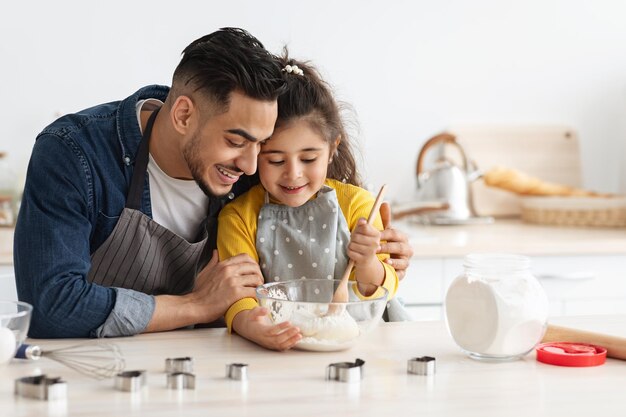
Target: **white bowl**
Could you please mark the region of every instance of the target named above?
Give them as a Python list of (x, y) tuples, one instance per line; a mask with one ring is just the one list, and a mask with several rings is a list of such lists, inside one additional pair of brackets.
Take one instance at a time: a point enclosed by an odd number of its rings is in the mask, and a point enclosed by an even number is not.
[(265, 284), (257, 288), (257, 297), (261, 306), (268, 308), (270, 317), (276, 323), (288, 321), (300, 328), (303, 338), (295, 347), (302, 350), (321, 351), (334, 351), (347, 349), (353, 346), (362, 335), (368, 332), (380, 322), (387, 300), (388, 291), (383, 287), (367, 284), (359, 284), (362, 290), (373, 295), (365, 296), (360, 293), (356, 283), (351, 281), (348, 285), (349, 293), (349, 301), (345, 303), (333, 303), (332, 298), (340, 280), (316, 279), (297, 280)]
[(24, 341), (27, 335), (30, 323), (32, 311), (33, 307), (28, 303), (16, 301), (0, 301), (0, 364), (6, 363), (14, 356), (17, 349)]

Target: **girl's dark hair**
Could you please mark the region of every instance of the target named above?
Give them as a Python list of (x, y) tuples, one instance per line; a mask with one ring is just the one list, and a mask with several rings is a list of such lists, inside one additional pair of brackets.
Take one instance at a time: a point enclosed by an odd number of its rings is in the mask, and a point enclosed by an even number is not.
[[(351, 147), (350, 139), (348, 135), (341, 116), (341, 109), (333, 97), (332, 89), (321, 77), (318, 71), (308, 62), (299, 61), (289, 58), (287, 48), (283, 48), (283, 53), (279, 60), (285, 77), (287, 88), (278, 98), (278, 116), (276, 128), (284, 127), (297, 120), (304, 120), (330, 144), (332, 150), (337, 138), (341, 139), (328, 168), (327, 177), (355, 185), (361, 186), (361, 181), (356, 170), (356, 162)], [(288, 73), (283, 69), (288, 65), (297, 67), (304, 72), (300, 76), (295, 72)]]
[(172, 86), (175, 96), (189, 92), (201, 91), (218, 106), (227, 112), (231, 92), (238, 90), (251, 98), (266, 101), (274, 101), (285, 88), (285, 84), (277, 58), (266, 50), (261, 42), (245, 30), (237, 28), (223, 28), (194, 41), (183, 50), (183, 57), (174, 72)]

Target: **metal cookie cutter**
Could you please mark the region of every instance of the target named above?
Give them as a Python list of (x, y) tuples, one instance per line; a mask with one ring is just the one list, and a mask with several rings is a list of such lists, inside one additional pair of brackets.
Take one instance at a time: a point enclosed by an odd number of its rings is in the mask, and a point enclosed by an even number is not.
[(433, 375), (435, 372), (435, 368), (436, 360), (434, 357), (426, 356), (421, 357), (416, 357), (408, 360), (407, 365), (407, 372), (412, 374), (421, 375)]
[(15, 395), (43, 400), (54, 400), (65, 399), (67, 396), (67, 383), (59, 377), (49, 378), (45, 375), (40, 375), (38, 376), (34, 376), (19, 378), (15, 380)]
[(334, 380), (342, 382), (359, 382), (363, 377), (363, 366), (365, 361), (357, 358), (354, 362), (342, 362), (330, 364), (326, 370), (326, 380)]
[(167, 374), (167, 387), (170, 389), (175, 389), (179, 390), (186, 389), (195, 390), (195, 375), (191, 373), (181, 372), (176, 372)]
[(246, 381), (248, 378), (248, 365), (241, 363), (234, 363), (226, 365), (226, 377), (235, 380)]
[(145, 386), (147, 382), (146, 371), (142, 370), (137, 370), (133, 371), (127, 371), (119, 373), (115, 376), (115, 388), (121, 391), (134, 392), (139, 390)]
[(166, 373), (193, 373), (193, 359), (190, 357), (180, 357), (178, 358), (167, 358), (165, 361), (165, 369)]

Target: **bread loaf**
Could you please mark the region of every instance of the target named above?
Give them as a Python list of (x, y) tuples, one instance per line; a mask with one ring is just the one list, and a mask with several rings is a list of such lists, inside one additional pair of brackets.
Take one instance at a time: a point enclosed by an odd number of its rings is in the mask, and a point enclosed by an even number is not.
[(550, 196), (575, 196), (580, 197), (607, 196), (602, 194), (597, 193), (560, 184), (548, 182), (514, 169), (502, 167), (495, 167), (483, 175), (484, 182), (489, 186), (501, 188), (521, 195)]

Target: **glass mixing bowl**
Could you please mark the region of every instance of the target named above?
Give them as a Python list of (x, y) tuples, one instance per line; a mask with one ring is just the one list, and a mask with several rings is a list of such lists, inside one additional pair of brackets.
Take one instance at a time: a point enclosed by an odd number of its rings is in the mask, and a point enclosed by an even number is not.
[(31, 317), (33, 307), (28, 303), (16, 301), (0, 301), (0, 364), (8, 362), (14, 355), (17, 349), (25, 340), (29, 328)]
[(260, 305), (268, 309), (270, 318), (276, 323), (287, 321), (300, 328), (303, 337), (295, 347), (302, 350), (321, 351), (334, 351), (347, 349), (353, 346), (360, 337), (371, 330), (380, 322), (387, 300), (388, 291), (383, 287), (367, 284), (359, 284), (364, 292), (372, 295), (364, 296), (353, 281), (348, 283), (349, 301), (345, 303), (333, 303), (332, 298), (340, 280), (316, 279), (303, 279), (297, 280), (263, 284), (256, 291)]

